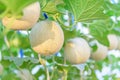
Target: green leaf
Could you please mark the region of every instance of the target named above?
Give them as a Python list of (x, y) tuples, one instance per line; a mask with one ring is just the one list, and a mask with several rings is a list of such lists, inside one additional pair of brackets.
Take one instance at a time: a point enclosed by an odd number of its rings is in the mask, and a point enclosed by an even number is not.
[(89, 44), (92, 49), (93, 53), (94, 52), (96, 51), (98, 47), (96, 43), (94, 42), (90, 42)]
[(47, 4), (46, 2), (46, 6), (43, 8), (43, 12), (44, 11), (48, 13), (57, 13), (58, 11), (56, 7), (58, 5), (64, 2), (61, 0), (49, 0)]
[(12, 72), (9, 73), (4, 76), (3, 76), (1, 80), (20, 80), (16, 75), (15, 73), (10, 73)]
[(7, 36), (9, 43), (12, 49), (13, 47), (14, 49), (17, 48), (21, 48), (25, 49), (29, 47), (30, 48), (29, 40), (28, 35), (26, 35), (18, 31), (9, 31), (7, 34)]
[(67, 9), (71, 12), (73, 13), (75, 20), (76, 21), (78, 22), (79, 20), (80, 22), (85, 21), (97, 19), (102, 19), (106, 18), (106, 16), (103, 12), (103, 1), (105, 0), (64, 0), (64, 1), (66, 4)]
[(76, 29), (70, 30), (63, 29), (64, 33), (65, 42), (66, 41), (69, 39), (82, 36), (83, 35), (79, 32), (81, 31)]
[(93, 80), (97, 80), (98, 79), (96, 75), (94, 70), (93, 69), (91, 73), (92, 79)]
[[(0, 4), (2, 4), (6, 6), (7, 15), (9, 13), (11, 13), (13, 15), (17, 15), (21, 13), (23, 9), (23, 8), (32, 3), (38, 0), (0, 0)], [(2, 9), (1, 6), (0, 9)], [(3, 16), (2, 15), (2, 17), (3, 17)]]
[(14, 57), (4, 56), (4, 60), (6, 60), (13, 61), (16, 66), (20, 66), (24, 63), (22, 62), (26, 62), (30, 61), (30, 62), (35, 64), (40, 62), (39, 61), (39, 60), (34, 58), (28, 57), (22, 58)]
[(109, 46), (109, 42), (107, 36), (109, 34), (108, 27), (104, 21), (97, 21), (99, 22), (94, 22), (94, 23), (90, 25), (89, 30), (90, 28), (90, 33), (97, 41), (106, 46)]
[(65, 7), (65, 4), (58, 4), (56, 7), (59, 12), (61, 13), (65, 13), (66, 11), (64, 7)]
[(120, 22), (117, 22), (117, 25), (115, 22), (113, 26), (111, 26), (109, 33), (118, 35), (119, 37), (120, 33)]
[(0, 13), (1, 15), (2, 11), (3, 13), (6, 8), (4, 4), (0, 2)]
[(120, 12), (119, 10), (120, 8), (120, 2), (116, 4), (111, 3), (109, 0), (107, 0), (106, 2), (105, 0), (105, 4), (104, 7), (105, 5), (105, 10), (107, 14), (107, 15), (112, 16), (119, 16)]
[(80, 74), (80, 70), (76, 67), (72, 66), (74, 67), (70, 67), (70, 69), (68, 71), (68, 76), (67, 80), (80, 80), (81, 75)]
[(2, 22), (0, 20), (0, 36), (3, 36), (1, 34), (2, 34), (4, 27), (2, 24)]
[(45, 6), (48, 1), (49, 0), (38, 0), (40, 3), (41, 8), (44, 8)]

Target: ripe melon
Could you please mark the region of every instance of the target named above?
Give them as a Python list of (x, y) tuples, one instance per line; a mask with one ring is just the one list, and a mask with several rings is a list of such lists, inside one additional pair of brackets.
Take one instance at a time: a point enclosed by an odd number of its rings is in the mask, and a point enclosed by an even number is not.
[(68, 41), (65, 46), (64, 49), (64, 55), (65, 59), (71, 63), (72, 64), (79, 64), (84, 63), (89, 59), (90, 55), (90, 48), (87, 42), (87, 41), (82, 38), (79, 38), (77, 37), (69, 40)]
[(62, 47), (64, 40), (64, 35), (62, 30), (58, 23), (55, 22), (55, 21), (43, 20), (45, 21), (41, 21), (36, 24), (32, 29), (30, 35), (30, 42), (32, 47), (34, 51), (42, 55), (46, 55), (45, 56), (53, 54), (59, 51)]
[(24, 30), (29, 29), (36, 23), (39, 18), (40, 14), (40, 6), (39, 2), (35, 2), (35, 3), (29, 5), (23, 9), (23, 15), (21, 19), (16, 19), (14, 16), (10, 17), (5, 16), (2, 20), (3, 25), (8, 28), (10, 29), (17, 30)]
[(117, 36), (113, 34), (109, 34), (108, 36), (109, 44), (110, 44), (108, 49), (110, 50), (117, 49), (118, 45), (118, 40)]
[(96, 41), (97, 46), (97, 50), (95, 52), (91, 53), (91, 58), (97, 61), (105, 59), (107, 57), (108, 49), (107, 47), (97, 42)]
[(120, 50), (120, 36), (118, 36), (118, 50)]

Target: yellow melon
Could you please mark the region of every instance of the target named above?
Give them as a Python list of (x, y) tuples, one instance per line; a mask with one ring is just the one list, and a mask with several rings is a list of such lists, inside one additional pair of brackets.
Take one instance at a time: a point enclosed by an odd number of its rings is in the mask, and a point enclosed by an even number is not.
[(52, 21), (44, 20), (46, 21), (41, 21), (36, 24), (32, 29), (30, 35), (30, 42), (32, 47), (34, 51), (43, 55), (50, 55), (55, 53), (59, 51), (62, 47), (64, 40), (64, 35), (62, 30), (58, 23), (54, 22), (56, 21)]
[(97, 61), (105, 59), (107, 57), (108, 49), (107, 47), (97, 42), (96, 41), (97, 45), (97, 50), (95, 52), (91, 53), (91, 58)]
[(118, 36), (118, 50), (120, 50), (120, 36)]
[(109, 42), (109, 46), (108, 49), (110, 50), (117, 49), (118, 45), (118, 40), (117, 36), (113, 34), (109, 34), (108, 37)]
[(3, 25), (8, 28), (10, 29), (17, 30), (24, 30), (29, 29), (36, 23), (39, 18), (40, 14), (40, 6), (39, 2), (35, 2), (35, 3), (29, 5), (23, 9), (23, 15), (21, 19), (16, 19), (14, 16), (10, 17), (5, 16), (2, 20)]
[(66, 44), (64, 48), (64, 56), (66, 60), (73, 64), (79, 64), (84, 63), (89, 59), (90, 55), (90, 48), (87, 42), (87, 41), (82, 38), (77, 38), (79, 37), (71, 39), (66, 43)]

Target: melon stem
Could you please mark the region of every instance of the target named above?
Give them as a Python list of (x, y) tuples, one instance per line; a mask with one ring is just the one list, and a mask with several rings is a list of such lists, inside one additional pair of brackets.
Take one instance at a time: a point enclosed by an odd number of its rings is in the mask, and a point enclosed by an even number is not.
[(41, 55), (39, 54), (38, 53), (39, 61), (41, 64), (42, 65), (43, 65), (46, 71), (47, 79), (48, 80), (50, 80), (50, 76), (49, 71), (46, 64), (46, 60), (41, 58)]

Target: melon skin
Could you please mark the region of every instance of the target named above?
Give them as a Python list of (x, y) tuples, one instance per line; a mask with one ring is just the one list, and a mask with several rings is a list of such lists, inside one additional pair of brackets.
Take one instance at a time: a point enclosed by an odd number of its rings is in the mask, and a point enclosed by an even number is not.
[(59, 24), (54, 21), (44, 20), (46, 21), (41, 21), (36, 24), (32, 29), (30, 35), (30, 42), (31, 46), (35, 52), (36, 52), (42, 55), (47, 56), (51, 55), (56, 53), (61, 49), (64, 42), (64, 36), (63, 31), (59, 25)]
[(23, 15), (21, 19), (16, 19), (14, 16), (10, 17), (5, 16), (2, 20), (3, 25), (8, 28), (10, 29), (17, 30), (26, 30), (32, 28), (32, 27), (38, 20), (40, 16), (40, 6), (39, 2), (34, 2), (36, 3), (33, 3), (29, 5), (23, 9)]
[(118, 48), (116, 49), (120, 50), (120, 36), (118, 36)]
[(87, 42), (87, 41), (82, 38), (79, 38), (77, 37), (69, 40), (68, 41), (65, 46), (64, 49), (64, 55), (65, 59), (71, 63), (72, 64), (80, 64), (84, 63), (88, 60), (90, 56), (90, 52), (91, 50)]
[(117, 49), (118, 45), (118, 40), (117, 36), (113, 34), (109, 34), (108, 37), (109, 42), (109, 46), (108, 49), (111, 50)]
[(91, 53), (91, 58), (95, 60), (96, 61), (104, 60), (107, 56), (108, 51), (108, 47), (107, 47), (103, 45), (98, 42), (96, 42), (97, 46), (97, 50), (95, 52)]

